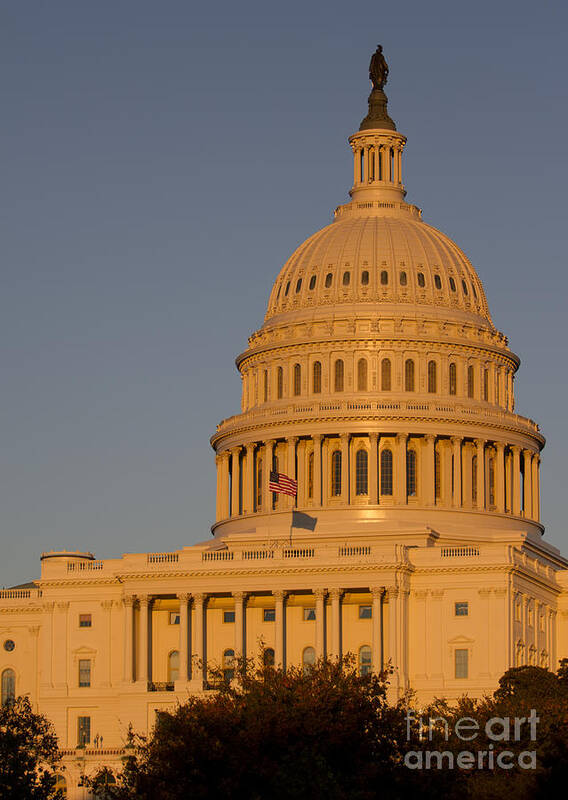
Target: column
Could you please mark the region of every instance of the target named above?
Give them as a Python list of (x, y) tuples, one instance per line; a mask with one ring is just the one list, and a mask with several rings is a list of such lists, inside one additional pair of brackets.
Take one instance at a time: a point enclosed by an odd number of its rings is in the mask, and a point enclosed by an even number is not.
[(229, 460), (230, 456), (229, 451), (224, 451), (216, 457), (217, 468), (217, 521), (230, 517), (230, 505), (229, 488), (230, 484), (229, 471)]
[(408, 434), (396, 434), (396, 441), (397, 445), (395, 455), (395, 483), (394, 487), (395, 503), (399, 505), (406, 504), (407, 500), (406, 473), (406, 462), (407, 444)]
[(249, 514), (253, 513), (254, 509), (254, 457), (255, 443), (249, 443), (246, 445), (245, 466), (245, 475), (243, 505), (243, 512)]
[(263, 469), (263, 473), (262, 477), (263, 483), (263, 491), (262, 495), (263, 509), (263, 513), (270, 513), (272, 510), (272, 494), (269, 490), (270, 474), (272, 470), (273, 460), (273, 449), (276, 441), (272, 439), (265, 442), (264, 448)]
[(390, 147), (384, 146), (381, 147), (382, 167), (382, 181), (390, 181)]
[(393, 161), (394, 171), (393, 181), (397, 186), (400, 182), (400, 151), (399, 147), (394, 147), (394, 157)]
[(513, 445), (511, 449), (513, 457), (512, 460), (512, 483), (513, 505), (513, 514), (519, 516), (521, 512), (521, 492), (520, 469), (520, 455), (521, 449), (519, 446)]
[(484, 510), (485, 506), (485, 440), (477, 439), (475, 440), (477, 463), (477, 510)]
[(512, 457), (507, 448), (505, 452), (504, 463), (505, 485), (505, 510), (508, 514), (512, 512), (512, 477), (511, 473)]
[(363, 181), (368, 184), (369, 178), (369, 148), (364, 146), (363, 151)]
[(150, 598), (146, 595), (139, 598), (140, 619), (139, 620), (139, 648), (138, 659), (139, 669), (138, 680), (144, 684), (147, 684), (149, 676), (148, 664), (149, 660), (149, 618)]
[(462, 462), (461, 449), (462, 441), (461, 437), (452, 437), (451, 439), (453, 458), (453, 508), (461, 508), (462, 504)]
[(314, 450), (313, 499), (313, 505), (318, 508), (321, 504), (322, 486), (322, 442), (323, 436), (320, 434), (314, 434), (312, 438)]
[(349, 442), (350, 438), (349, 434), (341, 434), (340, 438), (341, 456), (341, 500), (345, 503), (349, 503), (350, 496), (349, 487)]
[(359, 182), (360, 160), (360, 152), (358, 148), (353, 149), (354, 163), (354, 168), (353, 181), (355, 187)]
[(423, 437), (422, 444), (422, 448), (421, 471), (422, 475), (421, 486), (421, 491), (424, 505), (430, 507), (435, 505), (435, 436), (431, 434), (427, 434)]
[(325, 603), (326, 589), (319, 588), (314, 590), (316, 614), (316, 659), (322, 659), (325, 655)]
[(124, 609), (124, 624), (125, 628), (124, 637), (124, 669), (123, 678), (126, 683), (132, 683), (133, 679), (133, 646), (134, 642), (133, 633), (133, 608), (135, 597), (131, 595), (123, 597)]
[[(289, 437), (287, 440), (287, 469), (286, 473), (289, 478), (296, 479), (296, 444), (298, 440), (298, 437)], [(295, 497), (285, 495), (286, 499), (286, 506), (291, 508), (295, 506)]]
[(53, 612), (55, 605), (54, 601), (49, 601), (42, 604), (44, 622), (42, 625), (40, 646), (41, 658), (41, 685), (42, 689), (50, 689), (53, 685), (53, 672), (52, 668), (53, 646)]
[(102, 678), (100, 682), (101, 686), (108, 689), (112, 684), (112, 660), (113, 650), (112, 627), (112, 609), (114, 602), (113, 600), (103, 600), (100, 605), (104, 613), (106, 646), (106, 662), (103, 669)]
[(505, 445), (501, 442), (495, 442), (495, 500), (496, 511), (503, 514), (505, 510), (505, 476), (504, 453)]
[(390, 679), (391, 691), (396, 699), (398, 698), (400, 689), (400, 665), (398, 662), (399, 651), (398, 653), (398, 604), (399, 590), (395, 585), (388, 588), (389, 614), (389, 648), (388, 657), (392, 664), (393, 671)]
[(525, 449), (523, 452), (524, 480), (524, 514), (525, 518), (532, 519), (532, 457), (532, 451)]
[(330, 656), (333, 658), (340, 658), (342, 653), (341, 646), (341, 599), (343, 592), (341, 589), (335, 588), (330, 590), (332, 618), (331, 633), (331, 649)]
[(378, 434), (372, 431), (369, 435), (370, 450), (369, 455), (369, 500), (371, 505), (377, 505), (379, 501), (378, 492)]
[(191, 594), (187, 593), (180, 593), (178, 597), (180, 604), (180, 629), (179, 634), (180, 638), (179, 643), (180, 662), (179, 671), (179, 680), (182, 684), (187, 683), (189, 676), (188, 670), (189, 654), (189, 623), (188, 604), (191, 599)]
[(235, 627), (234, 631), (235, 639), (234, 643), (235, 657), (237, 660), (246, 658), (246, 652), (244, 635), (245, 623), (245, 593), (241, 591), (231, 593), (234, 599), (235, 621)]
[(275, 599), (275, 666), (285, 668), (285, 601), (286, 593), (280, 590), (272, 592)]
[(68, 682), (68, 617), (69, 601), (57, 601), (55, 611), (53, 622), (54, 626), (53, 651), (54, 684), (56, 689), (67, 689)]
[(206, 599), (206, 595), (202, 593), (193, 593), (194, 613), (194, 638), (192, 656), (192, 668), (191, 672), (192, 680), (195, 688), (199, 689), (203, 688), (203, 678), (206, 672), (204, 641), (204, 633), (205, 629), (204, 618), (204, 604)]
[(231, 516), (238, 516), (240, 513), (240, 455), (241, 447), (239, 446), (231, 449), (232, 463), (231, 510)]
[(539, 470), (540, 456), (535, 453), (532, 460), (532, 516), (534, 520), (538, 522), (540, 519), (540, 509), (539, 486)]
[(382, 600), (384, 592), (384, 587), (371, 587), (372, 599), (372, 665), (374, 674), (379, 674), (383, 667), (383, 642), (382, 619)]

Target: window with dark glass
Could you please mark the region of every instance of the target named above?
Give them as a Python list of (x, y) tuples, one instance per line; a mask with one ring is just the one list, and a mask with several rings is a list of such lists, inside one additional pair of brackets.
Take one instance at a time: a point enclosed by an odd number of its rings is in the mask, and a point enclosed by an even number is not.
[(313, 498), (314, 490), (314, 452), (310, 452), (308, 459), (308, 498), (311, 499)]
[(1, 680), (1, 700), (2, 706), (16, 699), (16, 678), (14, 670), (9, 668), (3, 670)]
[(317, 277), (315, 274), (311, 276), (309, 284), (309, 290), (313, 290), (315, 288), (316, 284)]
[(227, 610), (223, 611), (223, 622), (226, 623), (234, 623), (235, 621), (235, 611), (233, 610)]
[(77, 747), (83, 748), (91, 742), (91, 718), (88, 716), (78, 716), (77, 721)]
[(441, 494), (441, 463), (440, 454), (437, 450), (435, 453), (435, 498), (440, 500)]
[(440, 275), (436, 274), (434, 277), (434, 281), (436, 289), (441, 290), (442, 286), (441, 279)]
[(86, 627), (92, 627), (92, 616), (89, 612), (84, 614), (79, 614), (79, 627), (85, 628)]
[(285, 292), (285, 296), (288, 296), (290, 287), (290, 282), (289, 280), (286, 284)]
[(358, 360), (357, 371), (357, 387), (358, 391), (367, 391), (367, 384), (368, 366), (367, 361), (364, 357)]
[(474, 368), (472, 365), (468, 365), (467, 376), (468, 397), (473, 399), (474, 395)]
[(364, 270), (361, 275), (361, 284), (365, 286), (369, 284), (369, 274), (368, 270)]
[(263, 610), (263, 621), (266, 622), (274, 622), (275, 620), (275, 608), (266, 608), (264, 609)]
[(180, 623), (180, 612), (178, 611), (170, 611), (169, 614), (169, 624), (172, 625), (179, 625)]
[(386, 358), (381, 361), (381, 387), (382, 391), (391, 391), (391, 364), (390, 359)]
[(393, 495), (393, 462), (392, 451), (389, 449), (385, 449), (381, 451), (380, 462), (380, 481), (381, 495)]
[(342, 282), (343, 286), (348, 286), (350, 283), (350, 273), (349, 271), (345, 271), (343, 275), (343, 277)]
[(495, 505), (495, 460), (492, 456), (489, 460), (488, 469), (488, 483), (489, 505), (492, 509)]
[(468, 296), (468, 288), (466, 283), (465, 280), (462, 280), (462, 288), (465, 296)]
[(455, 280), (451, 276), (449, 280), (450, 286), (450, 288), (452, 292), (456, 292), (456, 287)]
[(283, 394), (283, 369), (280, 365), (277, 369), (277, 398), (282, 400)]
[(417, 492), (417, 477), (416, 454), (415, 450), (410, 449), (407, 453), (406, 473), (407, 487), (407, 494), (410, 498), (416, 496)]
[(484, 369), (483, 376), (483, 399), (488, 402), (489, 390), (489, 374), (488, 369)]
[(359, 619), (372, 619), (372, 605), (359, 605)]
[(88, 659), (79, 659), (79, 687), (91, 687), (91, 661)]
[(472, 458), (472, 487), (471, 485), (472, 493), (472, 501), (475, 505), (477, 502), (477, 457), (475, 454)]
[(336, 450), (332, 453), (331, 462), (331, 482), (332, 496), (341, 496), (341, 490), (342, 454), (340, 450)]
[(316, 619), (316, 609), (313, 607), (303, 608), (303, 620), (306, 621), (315, 621)]
[(454, 610), (455, 616), (469, 616), (469, 606), (468, 602), (456, 602), (454, 605)]
[(425, 287), (425, 278), (424, 273), (420, 272), (417, 275), (417, 279), (418, 285), (421, 289)]
[(322, 369), (321, 362), (317, 361), (313, 363), (313, 384), (312, 389), (313, 393), (321, 393), (322, 387), (321, 381), (322, 373)]
[(455, 649), (455, 678), (468, 678), (468, 649)]
[(380, 276), (380, 281), (381, 285), (385, 286), (388, 285), (388, 273), (386, 270), (382, 270)]
[(450, 363), (449, 368), (449, 395), (456, 395), (457, 391), (457, 368), (455, 363)]
[(302, 284), (302, 278), (299, 278), (296, 283), (296, 285), (295, 292), (298, 293), (300, 292)]
[(407, 274), (405, 271), (401, 271), (400, 274), (400, 285), (403, 286), (407, 286)]
[(268, 402), (268, 370), (264, 370), (263, 377), (263, 398), (264, 402)]
[(356, 454), (356, 495), (368, 495), (368, 455), (366, 449), (359, 449)]
[(363, 677), (371, 674), (372, 670), (372, 651), (370, 646), (364, 645), (359, 650), (359, 675)]
[(337, 392), (342, 392), (344, 389), (344, 363), (342, 359), (338, 359), (335, 361), (334, 378), (334, 390)]
[(223, 654), (223, 677), (226, 682), (233, 680), (235, 673), (235, 653), (233, 649), (226, 649)]
[(427, 372), (428, 376), (428, 393), (437, 393), (437, 367), (436, 362), (432, 360), (428, 362)]
[(294, 368), (293, 377), (293, 388), (295, 397), (301, 395), (301, 368), (300, 364), (295, 364)]
[(415, 367), (413, 359), (407, 359), (405, 362), (405, 391), (411, 392), (415, 392)]
[(326, 275), (325, 282), (325, 288), (330, 288), (332, 285), (333, 276), (331, 272)]

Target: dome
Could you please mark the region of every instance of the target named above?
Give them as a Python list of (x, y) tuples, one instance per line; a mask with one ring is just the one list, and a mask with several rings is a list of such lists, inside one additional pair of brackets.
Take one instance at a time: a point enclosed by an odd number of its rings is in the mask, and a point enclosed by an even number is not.
[[(368, 311), (371, 304), (391, 313), (398, 307), (402, 313), (426, 314), (445, 318), (452, 317), (492, 327), (488, 306), (482, 285), (467, 256), (450, 238), (421, 220), (419, 210), (405, 203), (391, 204), (353, 202), (337, 209), (335, 221), (309, 238), (295, 250), (282, 269), (272, 289), (265, 321), (274, 324), (284, 321), (280, 316), (306, 309), (314, 313), (329, 313), (330, 307), (364, 304)], [(399, 206), (384, 209), (383, 205)]]

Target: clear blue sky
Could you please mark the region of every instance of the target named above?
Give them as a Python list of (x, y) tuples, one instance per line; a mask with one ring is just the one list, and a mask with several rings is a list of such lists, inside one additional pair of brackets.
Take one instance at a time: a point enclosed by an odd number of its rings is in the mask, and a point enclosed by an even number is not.
[(381, 42), (390, 65), (389, 110), (408, 140), (404, 174), (409, 200), (423, 207), (425, 220), (446, 232), (468, 253), (486, 287), (493, 318), (523, 361), (517, 382), (517, 409), (538, 421), (548, 439), (542, 467), (543, 511), (548, 540), (568, 551), (566, 516), (567, 278), (566, 144), (568, 11), (565, 4), (540, 2), (315, 2), (257, 3), (120, 0), (32, 2), (0, 3), (1, 158), (0, 213), (2, 290), (0, 294), (1, 424), (0, 471), (0, 586), (39, 576), (39, 553), (54, 548), (90, 550), (104, 558), (130, 551), (169, 550), (207, 538), (214, 513), (215, 469), (209, 438), (219, 420), (238, 411), (240, 382), (233, 361), (262, 320), (271, 284), (288, 255), (307, 236), (329, 222), (333, 207), (346, 200), (353, 168), (346, 140), (365, 115), (369, 53)]

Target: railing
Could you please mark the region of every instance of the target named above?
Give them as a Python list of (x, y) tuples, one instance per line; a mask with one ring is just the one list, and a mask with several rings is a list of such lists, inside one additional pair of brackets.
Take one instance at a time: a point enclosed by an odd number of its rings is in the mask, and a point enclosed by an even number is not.
[(468, 557), (479, 556), (480, 554), (479, 548), (474, 546), (464, 546), (460, 547), (442, 547), (440, 551), (441, 558), (448, 557)]
[(293, 549), (284, 549), (282, 552), (282, 557), (286, 559), (295, 558), (313, 558), (315, 554), (314, 548), (295, 548)]
[(65, 749), (59, 750), (59, 754), (64, 757), (70, 756), (75, 757), (77, 756), (77, 750), (83, 751), (85, 756), (102, 756), (100, 755), (111, 756), (115, 755), (122, 756), (126, 752), (124, 748), (105, 748), (87, 747), (89, 748)]
[(172, 692), (175, 690), (175, 684), (172, 682), (148, 682), (147, 687), (147, 692), (165, 692), (163, 691)]
[(274, 551), (272, 550), (262, 549), (264, 550), (260, 550), (242, 551), (241, 556), (243, 560), (255, 560), (272, 559), (274, 556)]
[(232, 561), (234, 557), (234, 553), (232, 551), (224, 550), (214, 551), (210, 552), (206, 551), (202, 553), (202, 561)]
[(29, 599), (33, 596), (34, 597), (41, 597), (41, 590), (37, 589), (33, 589), (8, 589), (0, 590), (0, 599)]
[(85, 571), (102, 570), (104, 567), (104, 561), (82, 561), (80, 562), (69, 562), (67, 565), (67, 572), (80, 571)]
[(365, 556), (371, 554), (371, 545), (362, 545), (358, 546), (340, 546), (338, 549), (338, 554), (340, 557), (359, 556)]
[(151, 553), (147, 555), (147, 563), (175, 563), (179, 562), (179, 553)]

